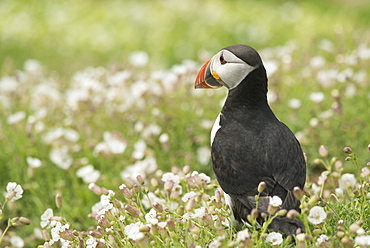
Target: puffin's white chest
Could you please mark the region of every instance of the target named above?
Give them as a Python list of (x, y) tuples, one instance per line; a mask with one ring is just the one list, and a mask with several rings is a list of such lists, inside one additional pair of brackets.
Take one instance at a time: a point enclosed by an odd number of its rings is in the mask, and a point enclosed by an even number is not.
[(220, 122), (220, 117), (222, 114), (221, 112), (217, 117), (212, 128), (210, 138), (211, 143), (210, 143), (212, 147), (212, 145), (213, 141), (217, 132), (221, 127)]

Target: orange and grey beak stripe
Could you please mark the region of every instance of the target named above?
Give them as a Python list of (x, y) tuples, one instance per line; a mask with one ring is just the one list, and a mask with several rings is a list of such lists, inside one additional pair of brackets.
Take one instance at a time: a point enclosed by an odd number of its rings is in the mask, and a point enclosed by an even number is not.
[(194, 86), (196, 88), (211, 88), (213, 89), (218, 88), (224, 86), (217, 81), (220, 80), (220, 78), (216, 72), (211, 72), (210, 68), (212, 63), (212, 59), (208, 61), (201, 67), (201, 68), (197, 75)]

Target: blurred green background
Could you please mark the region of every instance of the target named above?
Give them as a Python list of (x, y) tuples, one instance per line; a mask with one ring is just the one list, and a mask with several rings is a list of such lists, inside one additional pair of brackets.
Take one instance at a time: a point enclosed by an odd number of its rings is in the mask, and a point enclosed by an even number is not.
[[(369, 39), (363, 33), (369, 29), (370, 15), (370, 6), (366, 0), (287, 1), (243, 1), (239, 0), (223, 1), (178, 1), (170, 0), (148, 1), (59, 1), (23, 1), (1, 0), (0, 5), (0, 37), (1, 41), (0, 52), (0, 65), (13, 62), (18, 69), (26, 59), (33, 58), (39, 60), (50, 69), (61, 73), (74, 72), (87, 66), (100, 66), (124, 61), (132, 50), (142, 50), (148, 52), (151, 58), (151, 65), (158, 67), (178, 63), (184, 59), (196, 59), (200, 50), (204, 49), (214, 52), (230, 44), (245, 43), (257, 48), (272, 47), (285, 44), (287, 41), (294, 40), (307, 47), (319, 39), (328, 38), (334, 41), (345, 36), (345, 45), (353, 45), (353, 39)], [(339, 33), (343, 33), (342, 37), (338, 37)]]
[[(130, 109), (123, 114), (113, 108), (88, 103), (75, 112), (65, 111), (65, 102), (51, 103), (43, 120), (47, 128), (59, 127), (72, 128), (81, 135), (77, 143), (82, 149), (74, 153), (74, 164), (67, 172), (55, 166), (50, 160), (49, 154), (52, 146), (43, 142), (41, 135), (29, 135), (25, 121), (12, 126), (7, 123), (7, 117), (18, 111), (25, 111), (28, 117), (36, 112), (30, 105), (32, 89), (49, 77), (54, 79), (61, 94), (65, 94), (65, 90), (73, 88), (75, 73), (90, 67), (108, 68), (107, 74), (127, 69), (131, 71), (130, 82), (149, 79), (155, 70), (177, 70), (172, 66), (189, 59), (201, 64), (222, 48), (231, 44), (242, 43), (250, 45), (263, 53), (262, 59), (276, 61), (278, 69), (270, 78), (270, 91), (277, 93), (276, 100), (270, 102), (276, 115), (296, 133), (303, 131), (302, 146), (308, 157), (308, 170), (311, 177), (326, 168), (313, 162), (318, 155), (318, 147), (323, 144), (328, 148), (330, 155), (344, 159), (343, 147), (352, 146), (362, 166), (370, 159), (367, 149), (369, 142), (369, 89), (369, 60), (356, 60), (356, 64), (337, 63), (341, 59), (356, 53), (360, 47), (370, 47), (370, 5), (367, 0), (285, 1), (189, 0), (185, 1), (165, 0), (154, 1), (114, 0), (91, 1), (1, 0), (0, 5), (0, 68), (2, 77), (22, 77), (26, 59), (36, 59), (41, 63), (44, 75), (38, 78), (27, 81), (11, 99), (10, 107), (0, 106), (0, 192), (5, 190), (6, 185), (10, 180), (21, 184), (25, 190), (24, 197), (11, 206), (10, 214), (26, 216), (32, 220), (32, 226), (19, 228), (22, 238), (30, 235), (35, 227), (39, 227), (40, 216), (47, 207), (55, 208), (54, 195), (61, 192), (66, 202), (63, 213), (76, 229), (86, 228), (91, 221), (86, 218), (92, 205), (99, 200), (75, 174), (80, 165), (78, 159), (85, 157), (103, 174), (97, 183), (110, 189), (115, 189), (123, 182), (119, 175), (124, 167), (134, 162), (130, 156), (138, 136), (133, 129), (139, 119), (145, 124), (156, 123), (170, 136), (170, 148), (166, 151), (159, 143), (157, 137), (145, 141), (148, 147), (147, 153), (154, 155), (160, 168), (167, 172), (173, 166), (182, 166), (189, 164), (195, 169), (213, 176), (210, 162), (203, 164), (196, 158), (200, 148), (209, 146), (210, 127), (202, 127), (201, 120), (213, 121), (220, 110), (220, 102), (225, 96), (226, 90), (194, 94), (192, 84), (196, 71), (180, 80), (175, 91), (159, 96), (144, 95), (147, 106)], [(118, 131), (128, 139), (128, 147), (123, 155), (103, 156), (93, 156), (94, 146), (102, 140), (103, 131)], [(347, 68), (366, 77), (359, 83), (352, 79), (326, 87), (319, 83), (315, 73), (332, 69), (342, 72)], [(338, 90), (342, 97), (341, 102), (343, 112), (319, 121), (319, 125), (309, 125), (310, 121), (324, 113), (334, 105), (333, 90)], [(145, 51), (149, 56), (149, 62), (145, 67), (138, 69), (129, 64), (129, 56), (135, 51)], [(26, 162), (27, 155), (42, 159), (43, 165), (30, 174)], [(309, 100), (310, 92), (324, 92), (326, 97), (320, 105)], [(325, 61), (321, 68), (315, 68), (310, 64), (315, 56), (321, 56)], [(287, 102), (292, 99), (300, 99), (303, 107), (294, 111)], [(350, 97), (344, 97), (348, 85), (353, 85), (357, 91)], [(355, 172), (353, 164), (345, 163), (346, 171)], [(5, 217), (0, 224), (1, 230), (6, 224)], [(283, 53), (292, 47), (288, 57)], [(290, 60), (289, 66), (285, 67), (286, 59)], [(103, 86), (105, 81), (99, 78)]]

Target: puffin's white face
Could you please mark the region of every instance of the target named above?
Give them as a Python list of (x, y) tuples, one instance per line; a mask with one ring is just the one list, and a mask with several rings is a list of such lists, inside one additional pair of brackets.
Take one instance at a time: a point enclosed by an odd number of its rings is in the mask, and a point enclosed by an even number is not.
[(195, 84), (195, 88), (217, 88), (223, 86), (227, 87), (229, 90), (234, 88), (239, 85), (244, 78), (252, 71), (257, 68), (250, 65), (245, 62), (236, 56), (231, 52), (227, 50), (222, 50), (212, 57), (213, 58), (204, 65), (199, 72)]
[(220, 83), (229, 89), (232, 89), (239, 85), (242, 80), (252, 71), (257, 67), (253, 67), (242, 60), (229, 51), (227, 50), (221, 50), (212, 58), (210, 66), (211, 73), (214, 78), (221, 81)]

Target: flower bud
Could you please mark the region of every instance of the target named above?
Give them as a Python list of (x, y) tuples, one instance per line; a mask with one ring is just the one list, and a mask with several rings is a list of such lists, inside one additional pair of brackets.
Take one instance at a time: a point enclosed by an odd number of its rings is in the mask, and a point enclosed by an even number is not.
[(319, 148), (319, 152), (320, 156), (325, 158), (326, 157), (328, 156), (328, 151), (324, 145), (321, 145)]
[(4, 210), (0, 209), (0, 221), (4, 216), (3, 211)]
[(144, 185), (145, 182), (142, 176), (140, 175), (139, 174), (136, 178), (138, 182), (142, 185)]
[(349, 230), (354, 234), (358, 233), (357, 232), (361, 227), (357, 224), (352, 224), (351, 226), (350, 224)]
[(101, 195), (102, 194), (101, 189), (99, 186), (94, 183), (90, 183), (88, 187), (93, 193), (97, 195)]
[(98, 224), (98, 225), (102, 227), (103, 228), (110, 228), (112, 226), (109, 220), (103, 215), (99, 215), (97, 216)]
[(303, 197), (303, 192), (301, 188), (297, 186), (295, 187), (294, 187), (293, 191), (294, 197), (295, 195), (296, 199), (301, 200)]
[(309, 206), (313, 206), (316, 205), (316, 204), (319, 200), (318, 196), (314, 195), (315, 196), (312, 196), (308, 202)]
[(150, 182), (154, 189), (155, 188), (156, 189), (158, 187), (159, 183), (157, 179), (155, 178), (151, 178)]
[(251, 215), (250, 213), (252, 219), (256, 220), (258, 217), (259, 213), (257, 209), (253, 208), (251, 211)]
[(348, 237), (344, 237), (341, 239), (341, 243), (342, 243), (344, 247), (352, 248), (353, 247), (353, 243)]
[(164, 190), (170, 192), (172, 189), (174, 185), (174, 182), (171, 180), (167, 181), (166, 181), (164, 185)]
[(199, 235), (201, 233), (201, 229), (192, 223), (191, 224), (189, 228), (189, 231), (195, 234)]
[(180, 192), (177, 190), (173, 190), (172, 192), (171, 190), (170, 197), (171, 200), (176, 200), (180, 198)]
[(137, 218), (142, 215), (141, 211), (137, 208), (133, 206), (127, 204), (125, 207), (126, 212), (131, 216), (135, 218)]
[(155, 201), (152, 205), (153, 209), (157, 212), (163, 212), (163, 207), (160, 203), (156, 202)]
[(171, 219), (169, 219), (165, 222), (167, 222), (167, 226), (170, 231), (175, 231), (176, 229), (176, 227), (174, 221)]
[(142, 232), (149, 232), (150, 230), (150, 226), (146, 225), (143, 225), (139, 227), (139, 231)]
[(316, 165), (318, 165), (322, 164), (322, 160), (318, 158), (314, 159), (313, 163)]
[(272, 206), (274, 205), (269, 204), (267, 210), (267, 212), (271, 215), (275, 214), (276, 210), (277, 212), (278, 207)]
[(336, 234), (337, 237), (339, 238), (343, 238), (345, 234), (343, 231), (338, 231)]
[(124, 182), (127, 186), (128, 187), (130, 188), (133, 187), (134, 183), (135, 185), (135, 182), (132, 178), (128, 177), (124, 178), (123, 182), (124, 180)]
[(350, 147), (346, 147), (342, 150), (347, 154), (352, 154), (353, 152), (351, 148)]
[(190, 198), (187, 203), (185, 207), (185, 209), (187, 212), (191, 212), (194, 208), (196, 204), (196, 202), (194, 198)]
[(128, 199), (132, 199), (133, 195), (132, 191), (128, 188), (126, 187), (122, 187), (122, 192), (125, 198)]
[(183, 206), (179, 206), (176, 210), (176, 213), (179, 215), (183, 215), (184, 213), (184, 207)]
[(55, 198), (55, 200), (57, 208), (62, 208), (63, 202), (62, 196), (59, 194), (57, 194)]
[(287, 210), (286, 209), (282, 209), (278, 211), (277, 216), (285, 216), (287, 214)]
[(89, 235), (95, 238), (99, 238), (98, 239), (103, 237), (104, 233), (98, 230), (92, 230), (94, 231), (90, 231), (89, 234)]
[(183, 171), (184, 175), (188, 174), (191, 170), (191, 169), (189, 165), (185, 165), (183, 168)]
[(19, 221), (22, 225), (30, 225), (31, 221), (27, 218), (23, 217), (21, 217), (20, 216)]
[(60, 237), (66, 240), (72, 241), (76, 238), (72, 231), (69, 229), (68, 229), (64, 230), (65, 231), (59, 233)]
[(266, 183), (263, 181), (261, 181), (258, 186), (258, 192), (261, 193), (263, 192), (266, 187)]
[(131, 192), (132, 190), (133, 195), (134, 195), (138, 194), (140, 190), (138, 185), (136, 184), (135, 183), (132, 187)]
[(222, 200), (222, 194), (223, 196), (222, 191), (219, 187), (218, 189), (215, 190), (215, 199), (217, 203), (220, 203)]
[(44, 229), (44, 230), (41, 231), (42, 236), (44, 240), (45, 242), (46, 240), (46, 242), (50, 240), (50, 235), (48, 231)]
[(295, 219), (297, 217), (298, 213), (299, 212), (294, 209), (290, 209), (287, 213), (287, 218), (290, 219)]

